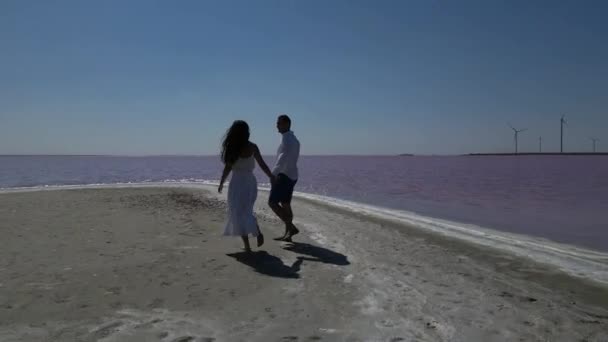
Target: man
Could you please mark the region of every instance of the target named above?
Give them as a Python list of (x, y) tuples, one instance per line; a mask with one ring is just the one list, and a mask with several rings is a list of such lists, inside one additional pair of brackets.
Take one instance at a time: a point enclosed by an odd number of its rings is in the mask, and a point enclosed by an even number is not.
[(291, 238), (299, 232), (293, 223), (293, 213), (291, 207), (291, 201), (295, 185), (298, 179), (298, 170), (297, 166), (300, 150), (300, 143), (291, 130), (291, 119), (286, 115), (280, 115), (277, 120), (277, 129), (282, 135), (281, 143), (278, 149), (276, 162), (272, 172), (275, 177), (275, 180), (271, 187), (269, 199), (269, 206), (274, 212), (285, 224), (285, 234), (281, 237), (275, 238), (275, 240), (291, 242)]

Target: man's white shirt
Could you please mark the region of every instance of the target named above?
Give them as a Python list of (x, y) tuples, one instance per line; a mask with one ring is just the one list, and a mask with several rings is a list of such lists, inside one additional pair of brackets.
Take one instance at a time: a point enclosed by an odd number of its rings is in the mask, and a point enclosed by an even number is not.
[(292, 131), (288, 131), (282, 134), (282, 139), (277, 151), (277, 159), (272, 172), (275, 176), (281, 173), (285, 175), (294, 181), (298, 179), (298, 170), (297, 166), (300, 150), (300, 143)]

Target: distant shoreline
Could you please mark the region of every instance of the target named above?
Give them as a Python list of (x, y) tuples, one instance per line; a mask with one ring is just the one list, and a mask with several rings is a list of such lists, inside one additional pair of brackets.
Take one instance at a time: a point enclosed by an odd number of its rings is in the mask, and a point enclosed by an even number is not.
[[(566, 153), (552, 152), (545, 152), (541, 153), (535, 152), (523, 152), (521, 153), (476, 153), (454, 154), (420, 154), (404, 153), (395, 155), (393, 154), (378, 154), (374, 155), (362, 154), (329, 154), (325, 155), (311, 154), (303, 154), (302, 157), (447, 157), (470, 156), (518, 156), (541, 155), (559, 155), (570, 156), (574, 155), (587, 156), (592, 155), (603, 156), (608, 155), (608, 152), (570, 152)], [(203, 157), (219, 157), (216, 155), (208, 155), (204, 154), (198, 155), (177, 154), (173, 155), (169, 154), (165, 155), (132, 155), (90, 154), (0, 154), (0, 157), (93, 157), (116, 158), (158, 158)], [(274, 155), (264, 154), (265, 157), (272, 157)]]
[(521, 156), (540, 155), (561, 156), (559, 155), (566, 156), (604, 156), (608, 155), (608, 152), (570, 152), (566, 153), (552, 152), (543, 153), (535, 152), (523, 152), (521, 153), (473, 153), (463, 155), (465, 156)]

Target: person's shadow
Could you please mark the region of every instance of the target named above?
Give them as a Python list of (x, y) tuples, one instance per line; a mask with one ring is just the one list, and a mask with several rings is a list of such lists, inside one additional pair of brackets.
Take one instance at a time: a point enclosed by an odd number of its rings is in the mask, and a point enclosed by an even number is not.
[(293, 242), (292, 243), (283, 247), (286, 250), (294, 252), (299, 254), (306, 255), (298, 258), (300, 261), (300, 259), (319, 262), (341, 266), (345, 266), (351, 264), (348, 260), (347, 256), (331, 250), (321, 247), (305, 243)]
[(269, 254), (265, 251), (257, 251), (253, 252), (242, 252), (227, 254), (229, 256), (244, 264), (253, 268), (257, 272), (265, 275), (274, 277), (295, 279), (299, 278), (299, 274), (300, 266), (303, 260), (300, 257), (293, 265), (289, 266), (285, 265), (281, 259), (275, 256)]

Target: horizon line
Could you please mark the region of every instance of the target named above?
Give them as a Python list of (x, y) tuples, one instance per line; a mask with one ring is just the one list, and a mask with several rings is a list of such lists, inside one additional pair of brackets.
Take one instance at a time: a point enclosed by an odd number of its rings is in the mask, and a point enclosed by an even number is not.
[[(14, 154), (4, 154), (0, 153), (0, 157), (33, 157), (37, 156), (44, 157), (52, 156), (59, 157), (219, 157), (219, 154), (42, 154), (36, 153)], [(334, 154), (301, 154), (300, 156), (306, 157), (309, 156), (314, 157), (321, 156), (385, 156), (389, 157), (400, 156), (450, 156), (467, 155), (465, 154), (419, 154), (405, 153), (383, 154), (358, 154), (336, 153)], [(274, 156), (274, 154), (261, 154), (264, 156)]]
[[(108, 157), (219, 157), (219, 154), (44, 154), (33, 153), (29, 154), (0, 154), (0, 156), (85, 156)], [(352, 154), (339, 153), (335, 154), (301, 154), (301, 156), (403, 156), (408, 155), (412, 156), (415, 154)], [(263, 154), (263, 156), (272, 156), (275, 154)], [(458, 155), (456, 154), (449, 154), (452, 155)]]
[[(301, 154), (302, 157), (326, 157), (339, 156), (368, 157), (403, 157), (414, 156), (419, 157), (446, 156), (479, 156), (502, 155), (552, 155), (587, 154), (591, 155), (596, 154), (604, 154), (608, 153), (599, 151), (595, 152), (561, 152), (521, 152), (517, 153), (509, 152), (476, 152), (468, 153), (436, 154), (413, 154), (409, 153), (387, 154), (347, 154), (343, 153), (331, 154)], [(0, 154), (0, 157), (219, 157), (219, 154)], [(266, 157), (273, 157), (273, 154), (262, 154)]]

